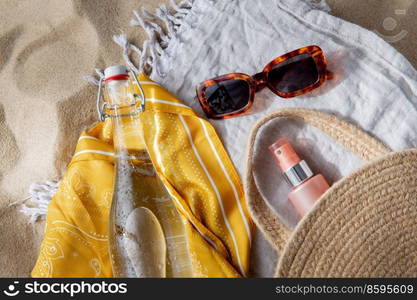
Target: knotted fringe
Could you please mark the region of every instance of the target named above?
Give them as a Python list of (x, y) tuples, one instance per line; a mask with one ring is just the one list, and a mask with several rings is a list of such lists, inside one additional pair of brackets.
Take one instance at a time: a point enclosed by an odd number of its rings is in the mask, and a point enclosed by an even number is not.
[(32, 184), (29, 188), (29, 197), (9, 204), (9, 206), (13, 206), (18, 205), (23, 203), (22, 207), (20, 210), (23, 214), (29, 217), (29, 223), (33, 223), (40, 219), (44, 219), (47, 213), (48, 206), (53, 196), (56, 192), (59, 185), (59, 181), (47, 181), (43, 184)]
[(308, 2), (313, 8), (324, 11), (328, 13), (332, 10), (331, 9), (329, 5), (327, 4), (326, 0), (319, 0), (315, 1), (313, 0), (308, 1)]
[(104, 78), (104, 75), (103, 71), (99, 69), (95, 69), (96, 74), (98, 75), (98, 79), (93, 76), (86, 76), (82, 77), (85, 78), (83, 79), (93, 84), (98, 86), (99, 84), (99, 80), (102, 78)]
[[(141, 12), (137, 11), (133, 11), (134, 18), (130, 22), (131, 26), (138, 26), (144, 28), (149, 38), (143, 42), (142, 49), (133, 44), (128, 42), (127, 35), (123, 34), (113, 36), (113, 40), (122, 48), (122, 55), (128, 67), (137, 73), (143, 72), (149, 75), (152, 71), (156, 71), (160, 77), (166, 76), (161, 70), (158, 60), (171, 40), (176, 38), (176, 33), (179, 27), (184, 25), (183, 19), (189, 12), (195, 0), (184, 0), (178, 3), (173, 0), (170, 0), (170, 8), (163, 4), (152, 13), (143, 8)], [(92, 76), (84, 76), (85, 80), (93, 84), (98, 85), (99, 79), (104, 76), (102, 70), (96, 69), (96, 72), (99, 78)], [(137, 66), (132, 61), (129, 54), (137, 56), (138, 60)]]
[[(170, 8), (163, 4), (156, 9), (155, 13), (151, 13), (145, 9), (138, 11), (133, 11), (134, 17), (130, 23), (133, 26), (138, 26), (143, 28), (148, 35), (148, 39), (144, 41), (141, 49), (128, 41), (126, 34), (122, 34), (113, 36), (113, 40), (122, 48), (122, 55), (127, 65), (137, 73), (143, 72), (149, 75), (150, 72), (155, 71), (161, 77), (166, 77), (161, 68), (158, 58), (163, 54), (170, 41), (177, 39), (177, 32), (180, 27), (189, 25), (183, 20), (190, 12), (195, 0), (184, 0), (177, 3), (173, 0), (170, 0)], [(45, 218), (47, 211), (47, 207), (58, 187), (58, 182), (54, 181), (48, 181), (44, 184), (32, 184), (29, 189), (30, 196), (28, 198), (15, 202), (9, 205), (17, 205), (30, 200), (30, 206), (23, 204), (21, 212), (30, 217), (30, 222), (32, 223), (39, 219)], [(85, 80), (93, 84), (98, 85), (100, 79), (104, 77), (103, 71), (99, 69), (95, 69), (98, 78), (93, 76), (84, 76)], [(314, 8), (326, 11), (331, 11), (325, 0), (321, 0), (314, 2), (307, 0)], [(138, 66), (134, 64), (129, 56), (130, 51), (138, 56)], [(204, 0), (211, 3), (214, 0)]]

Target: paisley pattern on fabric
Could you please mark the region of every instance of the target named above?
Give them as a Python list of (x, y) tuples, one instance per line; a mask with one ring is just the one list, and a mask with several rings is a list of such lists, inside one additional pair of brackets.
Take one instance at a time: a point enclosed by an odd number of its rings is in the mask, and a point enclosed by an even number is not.
[[(189, 250), (191, 254), (194, 277), (239, 277), (248, 275), (252, 224), (249, 217), (240, 180), (222, 144), (210, 123), (199, 117), (187, 106), (145, 75), (141, 74), (138, 78), (142, 83), (148, 101), (145, 112), (139, 115), (146, 146), (155, 168), (170, 194), (180, 214), (185, 220)], [(114, 152), (112, 141), (112, 130), (111, 119), (107, 119), (81, 135), (73, 158), (55, 196), (49, 205), (44, 238), (37, 262), (32, 272), (32, 277), (112, 277), (112, 272), (108, 252), (108, 219), (113, 190)]]

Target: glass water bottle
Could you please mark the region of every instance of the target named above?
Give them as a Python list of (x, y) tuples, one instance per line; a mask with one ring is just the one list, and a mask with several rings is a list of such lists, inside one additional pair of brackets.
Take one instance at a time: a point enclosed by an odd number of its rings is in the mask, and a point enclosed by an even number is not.
[(109, 243), (110, 256), (114, 277), (192, 277), (192, 267), (185, 233), (184, 220), (179, 214), (165, 187), (156, 173), (143, 141), (142, 130), (146, 130), (140, 123), (138, 116), (140, 113), (135, 99), (133, 85), (124, 66), (113, 66), (105, 69), (104, 90), (104, 97), (107, 116), (111, 118), (113, 129), (113, 138), (116, 157), (113, 198), (110, 214)]

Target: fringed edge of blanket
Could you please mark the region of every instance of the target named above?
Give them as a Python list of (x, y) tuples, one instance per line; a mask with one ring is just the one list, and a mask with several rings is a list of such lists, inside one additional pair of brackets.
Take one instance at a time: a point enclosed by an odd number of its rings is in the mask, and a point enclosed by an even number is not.
[[(141, 49), (132, 43), (128, 42), (127, 35), (123, 34), (113, 36), (113, 40), (122, 47), (122, 55), (127, 65), (137, 73), (144, 72), (148, 74), (153, 70), (159, 72), (158, 58), (163, 54), (170, 41), (177, 38), (178, 29), (182, 26), (184, 18), (191, 10), (195, 0), (184, 0), (177, 3), (173, 0), (170, 0), (171, 6), (161, 5), (153, 14), (145, 9), (138, 11), (133, 11), (134, 18), (129, 22), (133, 26), (139, 26), (145, 29), (148, 36), (148, 40), (145, 40)], [(29, 188), (29, 197), (12, 203), (9, 206), (22, 205), (20, 212), (29, 217), (29, 223), (33, 223), (46, 217), (48, 206), (58, 188), (59, 181), (48, 181), (42, 184), (32, 184)], [(95, 69), (97, 76), (84, 76), (85, 80), (98, 86), (100, 78), (104, 77), (103, 71), (99, 69)], [(134, 64), (129, 55), (136, 54), (138, 57), (138, 65)]]
[[(127, 65), (137, 73), (143, 72), (149, 75), (151, 72), (155, 72), (163, 78), (165, 74), (162, 72), (159, 61), (159, 58), (163, 55), (171, 41), (178, 39), (178, 33), (179, 29), (187, 24), (184, 20), (188, 15), (193, 13), (193, 7), (195, 0), (184, 0), (177, 3), (173, 0), (170, 0), (170, 8), (163, 4), (152, 13), (143, 8), (140, 10), (133, 11), (134, 18), (130, 22), (130, 26), (137, 26), (143, 28), (146, 32), (149, 38), (144, 41), (141, 49), (134, 44), (128, 41), (126, 34), (122, 34), (113, 36), (113, 40), (122, 48), (122, 55)], [(136, 66), (132, 61), (129, 55), (137, 55), (138, 61)]]

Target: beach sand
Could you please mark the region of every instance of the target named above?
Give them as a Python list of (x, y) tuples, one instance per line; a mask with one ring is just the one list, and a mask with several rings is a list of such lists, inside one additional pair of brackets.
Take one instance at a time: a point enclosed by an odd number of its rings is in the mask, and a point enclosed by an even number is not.
[[(153, 10), (162, 3), (169, 2), (160, 0), (84, 0), (73, 1), (51, 0), (14, 1), (4, 0), (0, 2), (0, 201), (0, 277), (29, 276), (37, 256), (44, 226), (42, 220), (29, 226), (28, 219), (19, 212), (20, 205), (8, 206), (12, 202), (27, 198), (28, 187), (33, 183), (41, 183), (47, 180), (59, 180), (72, 156), (77, 139), (82, 130), (97, 120), (95, 106), (96, 88), (82, 79), (84, 75), (94, 75), (94, 69), (123, 62), (120, 49), (112, 40), (112, 35), (124, 32), (128, 34), (129, 40), (141, 45), (146, 36), (139, 28), (129, 26), (132, 10), (144, 7)], [(397, 39), (400, 32), (402, 37), (392, 45), (400, 51), (417, 67), (417, 55), (413, 44), (417, 36), (417, 0), (349, 0), (327, 0), (335, 15), (385, 35), (388, 40)]]

